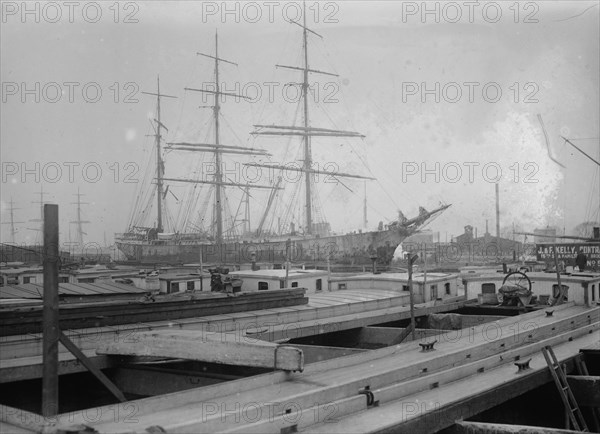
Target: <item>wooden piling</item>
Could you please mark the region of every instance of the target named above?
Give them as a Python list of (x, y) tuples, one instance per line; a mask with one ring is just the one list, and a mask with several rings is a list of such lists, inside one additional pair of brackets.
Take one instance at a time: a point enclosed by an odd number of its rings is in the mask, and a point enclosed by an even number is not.
[(44, 204), (44, 229), (43, 238), (44, 242), (43, 261), (43, 286), (44, 290), (43, 299), (43, 369), (42, 392), (42, 413), (44, 417), (52, 417), (58, 414), (58, 372), (59, 320), (58, 272), (59, 258), (59, 243), (58, 205), (50, 204)]

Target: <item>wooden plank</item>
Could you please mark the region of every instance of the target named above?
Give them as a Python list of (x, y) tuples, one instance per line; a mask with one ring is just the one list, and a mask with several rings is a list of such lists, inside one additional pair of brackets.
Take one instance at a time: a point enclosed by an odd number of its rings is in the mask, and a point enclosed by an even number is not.
[[(436, 351), (423, 353), (414, 348), (414, 342), (306, 366), (305, 373), (285, 376), (269, 374), (181, 393), (170, 395), (169, 400), (157, 399), (138, 401), (140, 422), (139, 431), (150, 425), (159, 425), (166, 429), (200, 432), (212, 432), (226, 430), (241, 426), (239, 419), (246, 403), (255, 403), (262, 412), (263, 417), (267, 418), (274, 400), (278, 403), (293, 402), (303, 409), (310, 408), (315, 402), (330, 403), (355, 395), (368, 384), (372, 390), (394, 383), (400, 384), (408, 378), (422, 376), (421, 368), (427, 366), (430, 372), (442, 372), (450, 366), (458, 366), (486, 356), (495, 363), (501, 363), (514, 378), (518, 387), (502, 378), (503, 382), (509, 384), (518, 394), (521, 387), (527, 388), (534, 384), (522, 380), (529, 377), (515, 375), (516, 368), (512, 365), (513, 359), (498, 357), (511, 347), (522, 352), (521, 357), (550, 341), (552, 345), (583, 335), (586, 339), (568, 344), (574, 347), (595, 338), (586, 332), (598, 330), (597, 318), (591, 325), (582, 327), (581, 323), (588, 324), (588, 310), (569, 308), (556, 311), (554, 318), (545, 318), (543, 312), (508, 318), (498, 322), (505, 334), (500, 338), (480, 334), (484, 326), (479, 326), (478, 333), (465, 335), (452, 342), (439, 343)], [(224, 422), (219, 413), (208, 415), (198, 410), (201, 402), (212, 402), (219, 408), (229, 409)], [(468, 375), (464, 382), (470, 393), (478, 394), (477, 388), (490, 388), (485, 381), (474, 382)], [(107, 418), (97, 427), (102, 430), (110, 430), (119, 428)], [(537, 325), (535, 342), (527, 338), (531, 331), (527, 326), (533, 319)], [(538, 366), (536, 371), (542, 374), (541, 380), (536, 377), (534, 383), (547, 381), (549, 375), (548, 370)], [(452, 399), (459, 398), (450, 384), (445, 389)], [(434, 395), (425, 393), (423, 402), (435, 401)], [(358, 425), (349, 424), (347, 428), (355, 432)], [(341, 429), (342, 425), (334, 424), (329, 429)], [(364, 414), (374, 414), (379, 411), (374, 408)], [(236, 403), (240, 403), (240, 411), (235, 410)], [(379, 422), (389, 421), (390, 417), (386, 417)], [(422, 381), (426, 385), (429, 392), (429, 383)], [(473, 355), (471, 359), (464, 355)]]
[[(0, 432), (4, 433), (33, 432), (38, 433), (47, 432), (48, 428), (52, 426), (56, 418), (46, 418), (38, 414), (0, 404), (0, 423), (4, 426), (0, 426)], [(6, 431), (4, 427), (10, 427)]]
[[(269, 341), (286, 341), (290, 339), (316, 335), (372, 325), (381, 323), (410, 318), (410, 308), (403, 306), (389, 308), (346, 315), (341, 315), (333, 317), (325, 315), (320, 315), (321, 319), (278, 325), (271, 327), (264, 327), (253, 329), (247, 329), (246, 336)], [(463, 306), (465, 301), (434, 306), (420, 309), (416, 309), (416, 316), (424, 316), (433, 312), (442, 312), (457, 309)]]
[(579, 375), (575, 376), (571, 375), (567, 375), (567, 380), (577, 403), (580, 406), (600, 407), (600, 376), (589, 376)]
[(304, 367), (304, 360), (302, 351), (297, 348), (287, 345), (280, 345), (272, 343), (248, 338), (244, 339), (235, 334), (221, 334), (216, 336), (187, 330), (162, 331), (137, 333), (131, 340), (104, 343), (97, 348), (97, 354), (140, 356), (166, 357), (215, 363), (270, 368), (288, 371), (302, 371)]
[(488, 433), (500, 434), (571, 434), (578, 433), (579, 431), (568, 430), (534, 426), (514, 425), (491, 423), (461, 421), (456, 423), (455, 428), (456, 434), (490, 434)]
[[(552, 381), (550, 373), (541, 354), (537, 353), (533, 357), (532, 363), (534, 367), (525, 373), (517, 374), (516, 369), (510, 362), (493, 370), (483, 372), (476, 377), (469, 376), (446, 385), (412, 394), (365, 412), (358, 413), (342, 419), (334, 427), (322, 424), (312, 427), (304, 432), (311, 433), (331, 433), (344, 432), (349, 429), (359, 432), (381, 433), (386, 432), (436, 432), (451, 426), (458, 420), (469, 418), (535, 388)], [(570, 367), (574, 366), (578, 342), (589, 342), (594, 338), (587, 334), (573, 342), (568, 342), (554, 347), (560, 361)]]
[(121, 402), (126, 402), (127, 400), (123, 394), (109, 378), (105, 376), (103, 372), (88, 358), (84, 354), (62, 331), (59, 331), (59, 340), (86, 368)]
[[(457, 335), (446, 343), (439, 343), (440, 350), (428, 354), (403, 350), (408, 344), (378, 350), (333, 360), (316, 363), (307, 366), (302, 378), (324, 384), (339, 383), (345, 378), (363, 378), (365, 372), (371, 375), (361, 381), (371, 381), (375, 379), (384, 384), (418, 374), (420, 370), (419, 365), (423, 360), (440, 359), (439, 370), (446, 366), (458, 366), (467, 360), (465, 356), (471, 354), (475, 338), (479, 343), (484, 336), (489, 348), (486, 354), (491, 355), (505, 351), (502, 340), (483, 333), (484, 326), (479, 326), (463, 336)], [(239, 403), (245, 393), (250, 395), (250, 400), (254, 399), (257, 390), (266, 395), (268, 400), (273, 396), (281, 394), (281, 383), (291, 377), (277, 372), (236, 381), (171, 395), (169, 400), (150, 398), (139, 402), (140, 413), (149, 415), (161, 411), (175, 411), (190, 406), (197, 406), (197, 402), (210, 401), (218, 396), (237, 395)], [(529, 324), (537, 324), (536, 339), (542, 339), (541, 331), (556, 336), (555, 329), (559, 323), (574, 324), (570, 326), (576, 328), (591, 318), (596, 322), (600, 309), (590, 310), (566, 304), (556, 308), (554, 317), (546, 318), (544, 312), (533, 312), (517, 317), (511, 317), (499, 322), (501, 336), (505, 336), (512, 345), (520, 347), (528, 336), (521, 336), (530, 329)], [(400, 354), (402, 367), (400, 371), (392, 369), (388, 376), (380, 374), (382, 368), (377, 369), (373, 366), (391, 363), (392, 368), (398, 368), (397, 358)], [(97, 422), (110, 423), (110, 418), (106, 417)], [(86, 420), (75, 418), (74, 423), (82, 423)], [(436, 367), (429, 363), (429, 372), (433, 371)], [(357, 386), (346, 384), (354, 392)], [(450, 348), (451, 352), (443, 351), (445, 345)], [(571, 333), (585, 333), (581, 329)], [(363, 369), (364, 364), (369, 366), (368, 370)], [(110, 411), (100, 409), (102, 414)], [(266, 389), (273, 387), (271, 393)], [(484, 354), (475, 354), (479, 357)]]

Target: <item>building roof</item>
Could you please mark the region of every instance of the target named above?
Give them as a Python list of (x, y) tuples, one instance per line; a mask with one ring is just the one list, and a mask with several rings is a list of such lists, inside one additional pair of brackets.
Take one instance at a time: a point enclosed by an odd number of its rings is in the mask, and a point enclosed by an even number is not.
[[(367, 273), (358, 275), (343, 277), (337, 277), (331, 281), (369, 280), (392, 281), (408, 282), (408, 273), (386, 273), (378, 274)], [(459, 276), (455, 273), (428, 272), (426, 276), (428, 282), (434, 282), (458, 277)], [(421, 272), (417, 272), (413, 274), (413, 281), (421, 283), (425, 282), (425, 273)]]
[[(262, 269), (254, 271), (250, 270), (233, 271), (228, 274), (238, 277), (261, 278), (285, 278), (286, 274), (286, 269)], [(298, 278), (316, 276), (322, 276), (327, 275), (327, 270), (318, 270), (310, 269), (312, 270), (290, 269), (289, 271), (288, 278)]]
[[(59, 283), (59, 296), (100, 296), (104, 295), (107, 296), (119, 294), (143, 294), (148, 291), (133, 286), (110, 281), (105, 282), (89, 283)], [(0, 287), (0, 299), (39, 299), (43, 298), (43, 284), (29, 283), (20, 285), (9, 285)]]

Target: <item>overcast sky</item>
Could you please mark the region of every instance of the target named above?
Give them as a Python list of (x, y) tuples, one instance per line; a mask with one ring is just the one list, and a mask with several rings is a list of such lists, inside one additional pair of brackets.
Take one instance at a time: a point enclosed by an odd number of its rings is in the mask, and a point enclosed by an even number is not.
[[(335, 163), (338, 169), (378, 178), (367, 185), (370, 228), (395, 218), (399, 208), (408, 216), (418, 213), (418, 207), (435, 208), (441, 201), (453, 206), (429, 226), (433, 230), (458, 236), (468, 223), (484, 231), (486, 219), (495, 228), (494, 181), (500, 168), (501, 226), (516, 224), (527, 230), (552, 224), (569, 231), (584, 220), (599, 220), (600, 178), (597, 165), (560, 139), (565, 136), (596, 160), (600, 160), (599, 59), (599, 7), (596, 1), (497, 3), (482, 2), (470, 9), (462, 3), (427, 3), (430, 13), (423, 15), (421, 2), (308, 2), (307, 24), (324, 38), (309, 37), (310, 68), (337, 73), (339, 77), (312, 75), (321, 108), (312, 108), (311, 125), (365, 133), (365, 140), (313, 140), (315, 161)], [(86, 241), (112, 242), (113, 233), (125, 231), (134, 195), (153, 145), (149, 120), (154, 117), (155, 100), (140, 92), (156, 90), (156, 76), (160, 73), (162, 91), (180, 98), (163, 102), (162, 119), (169, 129), (167, 140), (207, 141), (210, 115), (198, 93), (185, 92), (183, 87), (199, 87), (212, 80), (213, 64), (195, 52), (214, 53), (214, 33), (218, 30), (220, 56), (240, 65), (222, 65), (221, 79), (229, 91), (260, 95), (250, 102), (229, 100), (224, 104), (223, 144), (264, 147), (274, 154), (272, 160), (281, 163), (286, 141), (251, 138), (252, 124), (293, 124), (296, 106), (290, 81), (302, 81), (298, 72), (274, 68), (276, 64), (301, 66), (301, 29), (285, 20), (297, 18), (301, 3), (258, 3), (186, 2), (149, 2), (107, 3), (80, 2), (71, 9), (63, 3), (26, 3), (30, 12), (24, 15), (21, 2), (2, 2), (1, 51), (2, 103), (1, 107), (2, 223), (9, 221), (8, 200), (15, 200), (15, 219), (22, 222), (39, 216), (36, 193), (43, 187), (48, 202), (60, 204), (61, 240), (68, 239), (69, 221), (75, 220), (74, 193), (84, 193), (83, 219), (88, 220)], [(356, 230), (362, 226), (363, 181), (349, 181), (335, 189), (326, 186), (321, 193), (322, 210), (336, 231)], [(186, 177), (190, 159), (167, 158), (167, 176)], [(35, 241), (34, 223), (18, 224), (17, 242)], [(251, 211), (254, 229), (265, 197), (258, 194)], [(537, 114), (544, 120), (554, 161), (549, 156)], [(2, 225), (2, 241), (9, 241), (9, 225)], [(172, 191), (180, 197), (184, 188), (173, 184)], [(239, 195), (231, 204), (235, 211)]]

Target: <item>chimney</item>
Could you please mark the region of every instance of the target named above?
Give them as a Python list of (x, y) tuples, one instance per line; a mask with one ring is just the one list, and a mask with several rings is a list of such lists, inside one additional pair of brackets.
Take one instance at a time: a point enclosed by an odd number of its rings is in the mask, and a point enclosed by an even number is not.
[(495, 184), (496, 202), (496, 235), (498, 241), (500, 238), (500, 217), (499, 196), (499, 184), (497, 183)]

